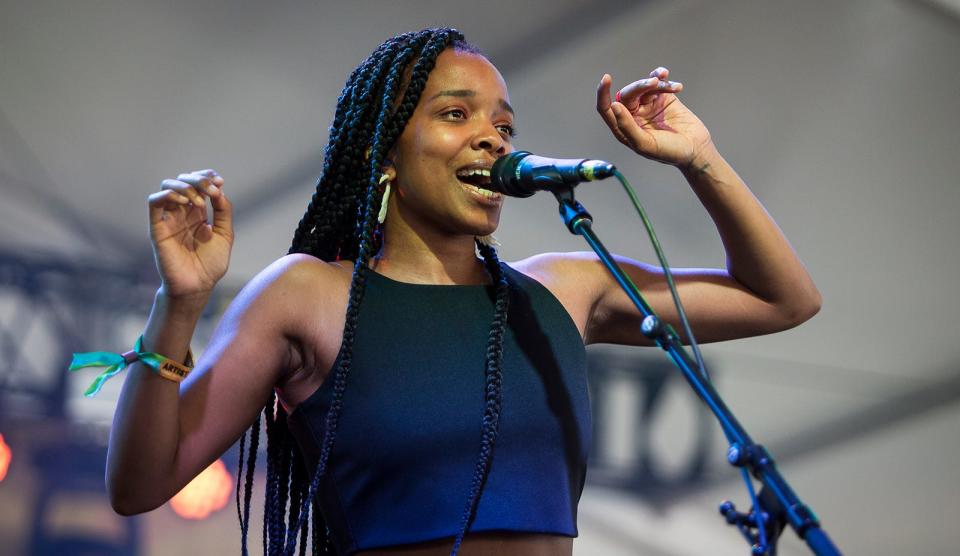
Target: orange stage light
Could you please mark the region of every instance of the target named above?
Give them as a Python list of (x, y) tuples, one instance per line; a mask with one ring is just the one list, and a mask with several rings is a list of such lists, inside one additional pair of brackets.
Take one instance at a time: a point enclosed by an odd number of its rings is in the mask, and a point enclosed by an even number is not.
[(12, 457), (12, 450), (5, 442), (2, 434), (0, 434), (0, 481), (3, 481), (7, 473)]
[(197, 520), (206, 518), (212, 513), (221, 509), (226, 505), (233, 488), (232, 478), (222, 461), (218, 459), (195, 478), (170, 500), (170, 505), (177, 514), (183, 518)]

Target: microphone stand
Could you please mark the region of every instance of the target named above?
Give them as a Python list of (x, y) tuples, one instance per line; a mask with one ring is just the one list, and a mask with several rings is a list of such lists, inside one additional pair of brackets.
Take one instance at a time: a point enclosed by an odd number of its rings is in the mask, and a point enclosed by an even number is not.
[(694, 359), (687, 353), (674, 329), (668, 324), (663, 323), (646, 302), (633, 282), (617, 264), (592, 230), (592, 218), (586, 210), (574, 197), (572, 185), (558, 185), (554, 183), (548, 188), (558, 200), (560, 215), (570, 232), (585, 239), (643, 315), (641, 332), (665, 350), (697, 394), (713, 412), (730, 442), (726, 460), (732, 465), (747, 470), (764, 485), (750, 513), (738, 513), (731, 502), (725, 501), (719, 509), (729, 523), (737, 527), (751, 545), (752, 555), (776, 556), (776, 539), (785, 524), (789, 524), (817, 556), (841, 555), (821, 527), (818, 519), (811, 509), (800, 500), (777, 470), (772, 457), (763, 446), (755, 444), (727, 407), (713, 386), (696, 371), (697, 365)]

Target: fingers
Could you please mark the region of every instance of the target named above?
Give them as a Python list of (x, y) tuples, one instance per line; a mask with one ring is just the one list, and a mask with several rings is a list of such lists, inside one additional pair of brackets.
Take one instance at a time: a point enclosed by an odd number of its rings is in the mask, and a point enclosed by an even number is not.
[(169, 211), (188, 206), (190, 202), (187, 197), (171, 189), (153, 193), (148, 196), (148, 203), (151, 219), (154, 223), (162, 220), (164, 211)]
[(161, 183), (161, 189), (165, 191), (170, 191), (175, 192), (178, 196), (186, 199), (188, 203), (201, 208), (205, 208), (206, 204), (201, 193), (199, 193), (193, 185), (182, 180), (176, 179), (164, 179)]
[(195, 174), (199, 174), (209, 179), (212, 183), (218, 187), (222, 187), (225, 183), (223, 178), (213, 169), (206, 169), (193, 172), (191, 173)]
[(618, 94), (618, 100), (622, 103), (630, 110), (635, 110), (640, 104), (647, 104), (652, 101), (655, 97), (662, 93), (678, 93), (684, 88), (682, 83), (668, 80), (664, 77), (659, 77), (668, 75), (668, 71), (664, 68), (659, 68), (651, 73), (651, 77), (633, 82), (621, 89)]
[[(223, 178), (213, 170), (198, 170), (187, 174), (180, 174), (176, 180), (164, 180), (165, 184), (168, 181), (170, 186), (176, 188), (178, 192), (185, 194), (189, 197), (191, 202), (199, 206), (205, 206), (204, 197), (216, 198), (220, 193), (219, 186), (223, 186)], [(185, 183), (188, 187), (182, 187)]]
[(599, 114), (616, 138), (622, 143), (626, 143), (626, 139), (620, 130), (618, 125), (616, 116), (612, 108), (612, 103), (610, 93), (612, 82), (612, 76), (604, 73), (597, 88), (597, 102), (596, 107)]
[(649, 146), (650, 138), (640, 127), (629, 110), (622, 103), (616, 103), (611, 106), (618, 132), (618, 137), (622, 137), (621, 142), (636, 151), (640, 152)]
[(158, 223), (164, 219), (164, 213), (181, 209), (200, 209), (201, 219), (206, 219), (206, 206), (209, 201), (213, 209), (213, 218), (212, 227), (218, 232), (232, 234), (232, 205), (222, 190), (225, 180), (213, 169), (206, 169), (178, 175), (177, 179), (164, 179), (161, 183), (161, 191), (151, 194), (148, 198), (152, 223)]
[(682, 83), (669, 80), (669, 69), (661, 66), (651, 71), (648, 78), (635, 81), (620, 89), (611, 101), (612, 76), (604, 73), (597, 88), (597, 110), (616, 138), (631, 149), (641, 153), (651, 147), (651, 139), (643, 128), (646, 121), (662, 112), (665, 107), (654, 103), (665, 96), (680, 92), (684, 88)]
[(612, 75), (604, 73), (597, 87), (597, 111), (602, 114), (609, 109), (611, 104), (610, 91), (612, 83)]
[(214, 170), (206, 169), (193, 172), (187, 176), (191, 178), (185, 181), (193, 185), (200, 191), (204, 191), (209, 195), (213, 209), (213, 227), (215, 231), (232, 233), (232, 204), (222, 190), (225, 183), (224, 179)]
[[(232, 237), (232, 204), (222, 189), (217, 196), (211, 198), (211, 202), (213, 209), (213, 220), (212, 225), (213, 229), (216, 233)], [(222, 177), (221, 179), (221, 187), (222, 185)]]
[(164, 208), (175, 208), (179, 206), (185, 206), (190, 204), (190, 199), (186, 196), (172, 189), (166, 189), (152, 194), (148, 197), (148, 202), (151, 207)]
[(205, 208), (206, 204), (205, 198), (217, 199), (221, 194), (220, 187), (224, 186), (224, 180), (214, 170), (202, 170), (178, 175), (177, 179), (164, 179), (161, 183), (161, 189), (174, 191), (185, 198), (195, 206)]

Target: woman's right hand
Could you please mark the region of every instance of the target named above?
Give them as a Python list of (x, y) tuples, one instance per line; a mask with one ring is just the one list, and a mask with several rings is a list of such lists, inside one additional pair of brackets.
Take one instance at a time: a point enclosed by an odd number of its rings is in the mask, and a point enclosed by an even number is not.
[[(216, 172), (208, 169), (179, 175), (176, 179), (162, 180), (162, 190), (149, 196), (150, 232), (155, 259), (165, 292), (171, 298), (206, 298), (227, 270), (233, 241), (232, 205), (223, 192), (224, 179)], [(213, 222), (208, 224), (206, 206), (207, 201), (213, 206)]]

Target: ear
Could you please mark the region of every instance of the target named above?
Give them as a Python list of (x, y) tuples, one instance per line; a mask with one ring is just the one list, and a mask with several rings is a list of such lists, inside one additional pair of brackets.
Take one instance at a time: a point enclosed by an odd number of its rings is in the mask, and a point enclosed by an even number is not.
[(381, 165), (382, 172), (388, 175), (391, 182), (397, 179), (397, 173), (395, 161), (395, 148), (390, 150), (385, 158), (384, 158), (382, 166)]
[(397, 174), (396, 168), (392, 161), (387, 158), (381, 168), (383, 173), (389, 176), (389, 181), (392, 182), (396, 180)]

